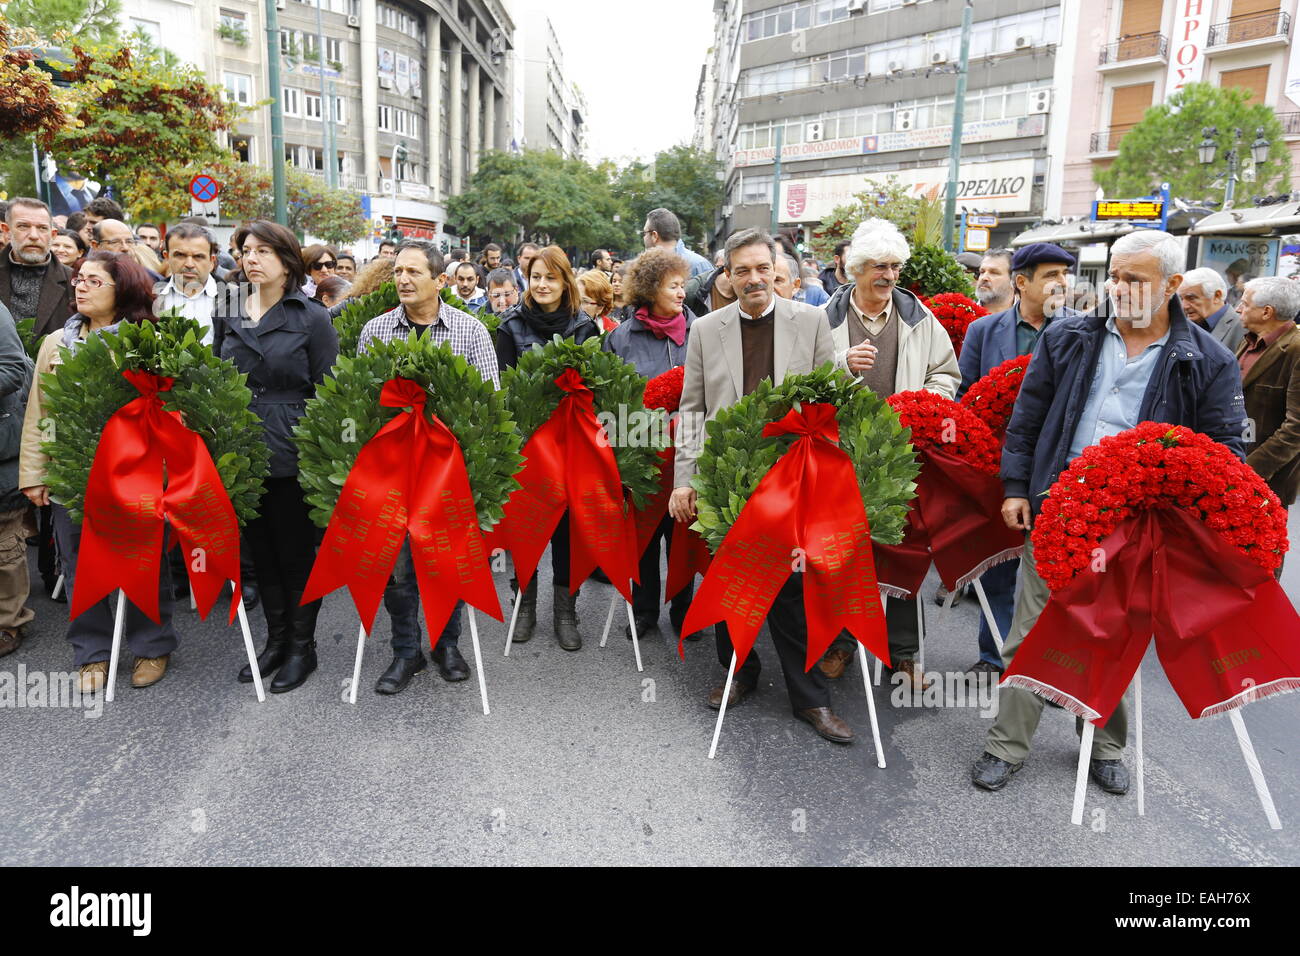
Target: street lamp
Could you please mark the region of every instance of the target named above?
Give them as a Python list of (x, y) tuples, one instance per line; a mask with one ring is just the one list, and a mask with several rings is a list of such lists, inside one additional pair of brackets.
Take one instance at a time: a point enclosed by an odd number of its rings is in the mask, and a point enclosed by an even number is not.
[[(1234, 128), (1233, 147), (1226, 153), (1227, 172), (1223, 210), (1233, 209), (1233, 204), (1236, 184), (1239, 180), (1238, 173), (1238, 153), (1241, 147), (1243, 135), (1241, 128)], [(1198, 157), (1201, 164), (1207, 166), (1214, 163), (1217, 150), (1217, 145), (1214, 138), (1218, 135), (1217, 127), (1205, 127), (1203, 131), (1203, 138), (1198, 147)], [(1263, 127), (1258, 127), (1255, 141), (1250, 145), (1250, 155), (1252, 166), (1262, 164), (1266, 160), (1271, 147), (1271, 142), (1265, 138)]]

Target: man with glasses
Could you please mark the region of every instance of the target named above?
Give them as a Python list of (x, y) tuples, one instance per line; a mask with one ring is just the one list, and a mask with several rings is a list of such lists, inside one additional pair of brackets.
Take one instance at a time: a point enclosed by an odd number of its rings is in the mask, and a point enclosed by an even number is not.
[(488, 290), (487, 297), (488, 308), (495, 315), (501, 315), (519, 302), (519, 293), (513, 270), (507, 267), (499, 267), (489, 273), (487, 281)]
[[(928, 390), (952, 400), (961, 381), (957, 358), (947, 331), (914, 294), (898, 287), (899, 275), (911, 252), (906, 240), (895, 226), (884, 220), (871, 218), (859, 225), (842, 257), (848, 282), (839, 286), (825, 306), (830, 326), (836, 365), (859, 377), (864, 384), (883, 398), (902, 391)], [(916, 595), (907, 600), (889, 600), (886, 609), (892, 670), (906, 675), (909, 686), (922, 688), (922, 678), (915, 660), (919, 652)], [(841, 677), (854, 652), (852, 642), (841, 638), (837, 640), (818, 667), (830, 678)]]
[(137, 241), (136, 237), (125, 223), (112, 219), (104, 219), (92, 226), (92, 236), (91, 247), (96, 250), (118, 253), (126, 253)]

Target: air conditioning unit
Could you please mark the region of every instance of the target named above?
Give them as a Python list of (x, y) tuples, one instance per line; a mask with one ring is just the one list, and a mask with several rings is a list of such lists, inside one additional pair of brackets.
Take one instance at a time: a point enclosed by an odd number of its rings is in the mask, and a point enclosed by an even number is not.
[(1015, 40), (1015, 49), (1017, 50), (1028, 49), (1034, 47), (1034, 41), (1032, 37), (1028, 36), (1018, 36)]
[(1051, 99), (1051, 89), (1043, 89), (1032, 92), (1030, 96), (1029, 109), (1029, 113), (1033, 114), (1038, 113), (1047, 113), (1050, 111)]
[(286, 9), (286, 4), (287, 0), (276, 0), (276, 10), (282, 10)]
[(901, 6), (909, 6), (916, 5), (920, 0), (901, 0)]
[(888, 64), (887, 71), (889, 73), (899, 73), (903, 68), (903, 64), (897, 61), (893, 61)]
[(419, 87), (413, 87), (411, 90), (411, 96), (416, 99), (421, 98), (421, 91)]
[(940, 65), (948, 63), (948, 56), (947, 52), (937, 51), (931, 54), (930, 63), (933, 65)]
[(813, 122), (806, 125), (805, 134), (805, 142), (822, 142), (824, 129), (823, 123), (819, 122)]
[(448, 64), (446, 60), (441, 60), (440, 65), (442, 72), (448, 72)]
[(848, 0), (847, 9), (849, 13), (854, 13), (862, 11), (865, 6), (865, 0)]
[(910, 109), (901, 109), (896, 112), (895, 125), (895, 131), (911, 131), (914, 127), (914, 110)]
[(393, 79), (389, 77), (380, 75), (378, 78), (378, 85), (380, 89), (391, 90), (393, 87)]
[(725, 217), (729, 217), (733, 215), (734, 209), (733, 205), (724, 205), (722, 208), (722, 215)]
[(347, 18), (347, 25), (350, 27), (359, 29), (360, 25), (360, 20), (359, 16), (353, 15), (349, 15)]

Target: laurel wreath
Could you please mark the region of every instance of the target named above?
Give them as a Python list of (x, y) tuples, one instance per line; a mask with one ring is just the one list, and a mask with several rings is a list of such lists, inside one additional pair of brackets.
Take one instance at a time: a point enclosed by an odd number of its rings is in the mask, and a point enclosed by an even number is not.
[(697, 492), (697, 519), (694, 526), (715, 554), (761, 480), (798, 437), (790, 435), (763, 437), (763, 426), (781, 419), (798, 403), (826, 403), (836, 405), (841, 447), (853, 462), (873, 541), (895, 545), (902, 541), (909, 505), (914, 496), (920, 467), (910, 441), (910, 434), (886, 402), (845, 373), (826, 365), (806, 375), (787, 376), (778, 387), (766, 379), (737, 403), (720, 411), (706, 426), (707, 435), (692, 483)]
[(642, 432), (646, 441), (623, 441), (611, 435), (611, 443), (623, 486), (631, 494), (633, 506), (640, 510), (659, 490), (659, 452), (665, 448), (666, 424), (662, 410), (647, 410), (642, 402), (646, 381), (633, 366), (614, 353), (601, 351), (599, 336), (579, 344), (557, 335), (543, 347), (535, 347), (522, 353), (515, 368), (506, 370), (503, 376), (503, 389), (507, 394), (511, 411), (525, 443), (540, 426), (550, 419), (565, 393), (554, 382), (568, 367), (576, 370), (593, 393), (595, 414), (608, 413), (618, 418), (622, 407), (625, 421), (639, 421), (646, 426)]
[(101, 434), (111, 416), (141, 394), (121, 375), (125, 369), (144, 370), (175, 379), (171, 390), (161, 393), (166, 411), (180, 411), (186, 427), (202, 436), (241, 525), (256, 517), (270, 458), (258, 417), (249, 408), (251, 393), (233, 363), (219, 358), (203, 343), (200, 324), (171, 311), (154, 322), (120, 324), (116, 333), (90, 334), (74, 353), (60, 346), (61, 364), (42, 376), (41, 386), (52, 425), (52, 439), (41, 444), (49, 459), (46, 480), (53, 498), (65, 506), (74, 521), (81, 522), (85, 491)]
[(361, 448), (401, 409), (380, 406), (379, 397), (385, 383), (396, 376), (413, 380), (429, 393), (425, 414), (435, 415), (455, 436), (463, 454), (480, 528), (490, 530), (503, 516), (506, 501), (518, 484), (514, 476), (522, 468), (521, 440), (503, 394), (462, 356), (453, 353), (449, 343), (437, 344), (412, 332), (406, 340), (373, 341), (364, 354), (349, 356), (341, 353), (331, 373), (324, 379), (293, 431), (299, 451), (299, 478), (315, 524), (326, 528)]

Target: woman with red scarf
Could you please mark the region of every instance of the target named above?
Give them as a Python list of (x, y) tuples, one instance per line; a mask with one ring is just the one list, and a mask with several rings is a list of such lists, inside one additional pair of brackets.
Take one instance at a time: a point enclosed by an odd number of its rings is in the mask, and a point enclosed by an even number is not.
[[(624, 295), (633, 314), (608, 333), (602, 345), (603, 350), (613, 352), (635, 366), (640, 374), (650, 379), (685, 363), (689, 330), (696, 318), (684, 305), (690, 269), (686, 261), (670, 250), (655, 248), (643, 253), (632, 263), (623, 283)], [(660, 592), (660, 563), (661, 541), (666, 545), (671, 539), (673, 518), (665, 516), (640, 560), (640, 583), (633, 586), (633, 611), (639, 638), (656, 633), (661, 609)], [(689, 586), (672, 599), (670, 619), (675, 634), (679, 634), (693, 595), (693, 586)]]

